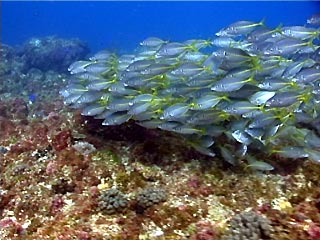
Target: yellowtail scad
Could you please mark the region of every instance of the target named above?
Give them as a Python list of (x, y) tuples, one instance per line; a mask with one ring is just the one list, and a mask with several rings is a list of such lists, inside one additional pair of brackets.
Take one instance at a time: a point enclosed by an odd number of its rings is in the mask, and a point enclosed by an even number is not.
[(320, 29), (314, 27), (296, 26), (280, 26), (274, 29), (267, 27), (265, 22), (238, 21), (222, 29), (211, 39), (193, 39), (182, 42), (172, 42), (154, 37), (150, 37), (142, 41), (134, 53), (119, 56), (104, 49), (87, 60), (75, 62), (69, 68), (71, 76), (70, 84), (61, 92), (67, 104), (74, 108), (82, 109), (82, 115), (102, 119), (102, 125), (118, 125), (131, 120), (146, 128), (156, 128), (177, 133), (184, 137), (187, 143), (201, 153), (214, 157), (217, 153), (233, 166), (244, 160), (252, 170), (270, 171), (274, 167), (255, 157), (256, 153), (275, 154), (287, 158), (307, 158), (320, 164), (320, 58), (319, 39)]

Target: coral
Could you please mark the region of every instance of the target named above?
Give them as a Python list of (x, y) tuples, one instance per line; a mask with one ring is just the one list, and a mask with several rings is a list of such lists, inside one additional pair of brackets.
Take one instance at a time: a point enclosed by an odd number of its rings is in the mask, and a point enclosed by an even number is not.
[(77, 142), (73, 145), (71, 146), (79, 152), (83, 154), (84, 155), (88, 155), (93, 152), (96, 151), (96, 148), (91, 144), (87, 142), (79, 141)]
[(146, 209), (162, 202), (166, 201), (167, 195), (165, 190), (164, 189), (152, 188), (146, 188), (139, 192), (136, 197), (137, 202), (136, 211), (139, 212), (143, 211), (142, 212)]
[(55, 194), (65, 194), (69, 192), (73, 192), (75, 188), (75, 184), (64, 179), (59, 179), (54, 183), (52, 185), (52, 189)]
[(0, 101), (0, 117), (2, 117), (14, 120), (22, 120), (27, 118), (30, 110), (27, 103), (24, 99), (20, 98), (14, 98), (6, 101)]
[(320, 226), (317, 224), (310, 224), (310, 225), (307, 231), (308, 233), (312, 238), (313, 239), (320, 239)]
[[(184, 122), (191, 113), (199, 112), (206, 113), (209, 109), (186, 109), (181, 103), (190, 103), (200, 96), (191, 96), (195, 91), (185, 92), (180, 97), (178, 92), (158, 92), (165, 89), (169, 90), (167, 83), (179, 81), (166, 69), (146, 66), (152, 59), (137, 60), (130, 57), (142, 57), (150, 47), (145, 46), (133, 55), (115, 56), (106, 50), (94, 55), (91, 60), (78, 62), (87, 72), (70, 75), (53, 70), (34, 61), (40, 68), (31, 67), (26, 61), (33, 53), (1, 45), (0, 88), (0, 238), (9, 240), (58, 239), (173, 239), (177, 240), (192, 239), (198, 240), (241, 239), (241, 234), (273, 240), (315, 240), (319, 238), (320, 215), (320, 165), (310, 161), (303, 161), (286, 158), (301, 153), (301, 148), (288, 148), (284, 154), (249, 144), (247, 149), (232, 138), (242, 135), (235, 131), (243, 126), (245, 117), (225, 111), (230, 101), (237, 102), (238, 90), (220, 94), (233, 99), (220, 99), (220, 103), (211, 108), (220, 110), (211, 115), (195, 115), (202, 117), (214, 117), (216, 113), (225, 113), (219, 117), (230, 117), (214, 124), (226, 129), (220, 136), (221, 128), (204, 128), (217, 136), (213, 140), (202, 136), (203, 132), (192, 133), (195, 128), (177, 128), (176, 121)], [(160, 97), (152, 100), (150, 109), (138, 116), (149, 117), (150, 111), (155, 110), (152, 121), (156, 125), (138, 126), (146, 120), (131, 119), (122, 125), (102, 126), (101, 121), (84, 115), (84, 109), (74, 111), (64, 105), (58, 93), (70, 76), (72, 85), (66, 88), (73, 91), (83, 90), (82, 86), (100, 87), (110, 76), (103, 72), (103, 81), (82, 79), (79, 86), (78, 77), (92, 77), (91, 73), (105, 68), (108, 63), (124, 75), (134, 73), (133, 69), (142, 64), (146, 70), (165, 77), (148, 79), (149, 75), (135, 81), (126, 79), (111, 78), (110, 89), (100, 90), (111, 95), (108, 107), (125, 108), (124, 98), (135, 95), (134, 110), (144, 110), (148, 105), (148, 84), (161, 83), (152, 87), (151, 95)], [(300, 104), (294, 104), (287, 108), (261, 107), (274, 112), (289, 128), (274, 137), (262, 136), (262, 140), (274, 141), (275, 151), (282, 144), (307, 143), (317, 149), (319, 133), (318, 105), (308, 106), (301, 113), (293, 110)], [(311, 68), (317, 75), (318, 63), (310, 68), (303, 64), (315, 64), (309, 59), (320, 60), (317, 56), (295, 52), (288, 63), (288, 56), (249, 56), (239, 51), (247, 64), (256, 67), (272, 58), (271, 67), (276, 63), (279, 72), (272, 69), (267, 74), (277, 74), (282, 70), (293, 69), (292, 64), (304, 65), (303, 70)], [(192, 57), (209, 58), (207, 50), (202, 51), (204, 56), (197, 50), (204, 41), (182, 43), (194, 49), (170, 49), (176, 51), (187, 51), (172, 59), (167, 56), (156, 58), (154, 62), (169, 61), (164, 67), (175, 65), (171, 71), (183, 67), (183, 71), (172, 74), (190, 74), (204, 69), (192, 68), (190, 61), (201, 66), (203, 60), (195, 61), (186, 59)], [(212, 161), (212, 156), (206, 156), (197, 151), (196, 142), (217, 154), (214, 160), (224, 157), (230, 160), (239, 160), (241, 154), (249, 153), (256, 157), (257, 163), (242, 158), (235, 166), (225, 161)], [(302, 85), (307, 85), (298, 100), (308, 102), (303, 93), (309, 87), (315, 91), (313, 96), (317, 97), (319, 79), (311, 84), (303, 83), (296, 88), (292, 85), (271, 92), (280, 92), (284, 89), (299, 90)], [(239, 63), (224, 59), (223, 67), (214, 83), (224, 76)], [(298, 115), (300, 121), (309, 114), (317, 119), (308, 123), (296, 122), (297, 118), (284, 118), (282, 112), (293, 112)], [(42, 52), (44, 44), (36, 38), (26, 45)], [(271, 163), (275, 168), (270, 172), (256, 174), (253, 170), (266, 168), (263, 162)], [(190, 84), (207, 84), (206, 78), (201, 78), (197, 75), (195, 83), (188, 76), (182, 78)], [(119, 88), (117, 82), (140, 84), (142, 79), (148, 81), (142, 86)], [(204, 107), (219, 99), (202, 98), (198, 105)], [(162, 41), (160, 46), (173, 47), (182, 44)], [(116, 114), (108, 118), (116, 121), (125, 120), (121, 114)], [(173, 121), (159, 118), (173, 116), (183, 117)], [(261, 69), (254, 73), (264, 83)], [(86, 93), (81, 102), (95, 96)], [(55, 45), (55, 39), (42, 38), (49, 43)], [(178, 85), (180, 90), (191, 90), (183, 85)], [(235, 112), (247, 105), (236, 105)], [(107, 55), (116, 62), (104, 61)], [(292, 49), (308, 50), (309, 46)], [(311, 108), (316, 107), (313, 112), (303, 112)], [(51, 56), (58, 59), (65, 54), (62, 50), (61, 56)], [(167, 115), (157, 109), (169, 111)], [(271, 81), (271, 86), (280, 83)], [(128, 90), (143, 91), (137, 93)], [(231, 50), (228, 45), (224, 50)], [(203, 85), (201, 89), (210, 88)], [(169, 108), (173, 105), (180, 108)], [(191, 141), (195, 137), (198, 142)], [(90, 108), (86, 112), (95, 110)], [(201, 123), (205, 124), (206, 118)]]
[(69, 40), (59, 38), (51, 36), (53, 37), (37, 38), (33, 38), (24, 43), (22, 47), (20, 55), (24, 58), (27, 64), (28, 69), (32, 68), (36, 68), (42, 71), (54, 70), (60, 72), (65, 72), (70, 64), (74, 61), (85, 57), (89, 52), (88, 46), (84, 43), (77, 39)]
[(190, 239), (193, 240), (213, 240), (218, 239), (218, 235), (217, 230), (216, 230), (214, 225), (211, 223), (207, 221), (199, 221), (196, 225), (196, 230), (195, 228), (196, 233), (192, 235)]
[(70, 129), (66, 130), (64, 130), (55, 135), (52, 140), (52, 144), (53, 148), (57, 151), (60, 151), (67, 148), (67, 147), (71, 145), (72, 137), (72, 133)]
[(253, 211), (243, 212), (234, 216), (229, 222), (229, 226), (228, 233), (221, 239), (230, 240), (252, 240), (271, 239), (271, 235), (273, 228), (271, 225), (271, 221)]
[(62, 211), (62, 209), (61, 211), (62, 207), (66, 204), (65, 203), (63, 200), (61, 195), (57, 194), (52, 201), (52, 204), (50, 209), (50, 213), (53, 215), (54, 215)]
[(101, 193), (98, 199), (98, 210), (104, 212), (102, 213), (111, 214), (122, 212), (124, 212), (126, 208), (128, 205), (128, 201), (123, 193), (116, 189), (110, 189), (102, 192)]
[[(21, 46), (14, 48), (4, 44), (0, 45), (0, 55), (1, 59), (0, 68), (0, 116), (10, 118), (13, 116), (24, 120), (28, 117), (37, 117), (41, 118), (46, 116), (56, 108), (58, 102), (62, 102), (58, 98), (60, 87), (64, 85), (68, 65), (78, 59), (85, 57), (89, 51), (87, 46), (78, 40), (71, 40), (52, 37), (47, 37), (30, 40), (26, 42)], [(52, 107), (48, 104), (51, 100)]]

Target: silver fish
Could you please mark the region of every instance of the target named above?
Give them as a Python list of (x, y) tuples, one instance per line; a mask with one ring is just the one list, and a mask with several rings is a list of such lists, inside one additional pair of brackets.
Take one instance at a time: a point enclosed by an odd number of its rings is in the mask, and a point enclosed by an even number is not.
[(177, 56), (187, 51), (187, 50), (191, 48), (186, 45), (185, 44), (172, 42), (173, 43), (167, 43), (162, 45), (161, 47), (157, 52), (155, 56), (158, 58), (161, 57), (172, 57)]
[(115, 112), (108, 116), (102, 123), (102, 125), (108, 126), (113, 125), (119, 125), (128, 121), (131, 117), (131, 115), (128, 115), (127, 112), (123, 111), (125, 112)]
[(230, 92), (238, 90), (244, 86), (245, 84), (250, 82), (251, 80), (252, 79), (239, 80), (238, 78), (234, 77), (228, 77), (224, 78), (215, 83), (211, 89), (212, 90), (218, 92)]
[(171, 120), (178, 118), (182, 115), (184, 115), (190, 108), (191, 107), (187, 104), (181, 103), (177, 103), (165, 109), (164, 108), (163, 116), (159, 119)]
[(282, 30), (282, 34), (289, 37), (297, 38), (303, 40), (312, 38), (316, 38), (319, 36), (320, 32), (320, 30), (313, 28), (309, 28), (301, 26), (291, 26), (289, 27), (283, 27)]
[(157, 47), (163, 45), (165, 43), (167, 43), (167, 41), (165, 41), (159, 38), (155, 37), (149, 37), (147, 38), (140, 43), (141, 46), (152, 47)]
[(273, 97), (268, 100), (265, 105), (269, 107), (287, 107), (295, 103), (299, 100), (299, 93), (295, 92), (279, 92), (281, 93), (276, 93)]
[(184, 77), (190, 77), (198, 74), (205, 70), (205, 68), (196, 64), (191, 62), (187, 62), (182, 64), (177, 68), (171, 71), (171, 74), (175, 76)]
[(310, 83), (316, 81), (320, 79), (320, 69), (314, 68), (308, 68), (300, 71), (294, 78), (295, 78), (297, 82), (302, 83)]
[(106, 107), (98, 103), (96, 103), (91, 105), (90, 105), (86, 107), (83, 109), (81, 114), (85, 116), (94, 116), (102, 113), (106, 108)]
[(73, 63), (69, 66), (68, 71), (72, 74), (81, 73), (86, 72), (86, 67), (93, 63), (94, 62), (88, 61), (78, 61)]
[(108, 50), (104, 50), (100, 51), (95, 54), (92, 57), (88, 58), (92, 61), (104, 61), (106, 62), (111, 60), (114, 56), (114, 54)]
[(261, 22), (243, 21), (239, 21), (229, 25), (228, 27), (222, 29), (215, 35), (219, 36), (232, 37), (240, 35), (244, 35), (249, 33), (251, 32), (258, 27), (264, 25), (264, 21), (262, 20)]

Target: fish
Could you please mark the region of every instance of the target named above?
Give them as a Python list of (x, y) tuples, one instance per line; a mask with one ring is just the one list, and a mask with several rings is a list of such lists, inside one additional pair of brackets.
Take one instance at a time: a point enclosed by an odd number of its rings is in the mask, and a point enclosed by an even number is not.
[(187, 62), (189, 63), (184, 63), (180, 65), (180, 66), (173, 70), (171, 72), (172, 75), (180, 77), (191, 77), (195, 75), (199, 74), (203, 71), (208, 69), (204, 67), (191, 62)]
[(192, 87), (208, 86), (215, 82), (216, 78), (216, 76), (205, 72), (202, 75), (202, 73), (195, 76), (193, 76), (187, 79), (187, 81), (185, 82), (187, 86)]
[(107, 62), (112, 60), (115, 56), (113, 53), (108, 50), (102, 50), (96, 53), (91, 57), (89, 59), (92, 61), (103, 61)]
[[(144, 102), (146, 103), (140, 102), (142, 103), (137, 103), (130, 107), (128, 113), (129, 114), (135, 116), (139, 115), (140, 114), (144, 113), (153, 105), (149, 102)], [(130, 103), (129, 104), (130, 106)]]
[(285, 158), (291, 158), (296, 159), (301, 158), (305, 158), (309, 157), (309, 154), (306, 152), (304, 147), (298, 146), (287, 146), (285, 147), (281, 147), (283, 148), (273, 150), (272, 152), (277, 154), (278, 155)]
[(201, 126), (201, 129), (204, 131), (202, 132), (208, 135), (208, 136), (217, 137), (221, 136), (226, 130), (224, 127), (217, 125), (208, 124), (206, 125)]
[(93, 63), (94, 62), (88, 61), (77, 61), (73, 63), (69, 66), (68, 71), (72, 74), (74, 74), (86, 72), (86, 67)]
[(276, 92), (270, 91), (258, 91), (260, 92), (256, 92), (256, 93), (249, 97), (249, 100), (252, 104), (257, 105), (262, 105), (264, 104), (271, 98), (276, 94)]
[[(79, 98), (80, 98), (81, 94), (76, 94), (78, 93), (73, 94), (69, 94), (70, 93), (62, 95), (64, 96), (64, 104), (68, 105), (72, 105), (76, 103)], [(63, 92), (65, 92), (64, 90)]]
[(301, 26), (290, 26), (288, 27), (283, 27), (281, 31), (282, 34), (286, 36), (303, 40), (309, 39), (313, 38), (312, 39), (318, 38), (320, 33), (320, 30), (313, 28), (309, 28)]
[(296, 86), (296, 83), (291, 81), (286, 81), (285, 79), (279, 78), (269, 78), (271, 79), (266, 79), (262, 82), (258, 84), (258, 87), (261, 89), (270, 91), (274, 91), (285, 88), (285, 87), (289, 86), (293, 87)]
[(192, 46), (190, 47), (194, 50), (199, 50), (203, 48), (209, 47), (213, 45), (212, 41), (209, 39), (210, 40), (198, 39), (192, 39), (188, 40), (182, 43), (188, 46)]
[(104, 120), (102, 123), (102, 125), (106, 126), (115, 125), (119, 125), (123, 123), (128, 121), (132, 116), (127, 114), (127, 112), (126, 111), (123, 111), (119, 112), (114, 112), (111, 114), (106, 118)]
[(87, 88), (89, 90), (95, 90), (99, 91), (104, 89), (108, 89), (113, 83), (115, 83), (116, 80), (112, 80), (114, 79), (107, 81), (109, 80), (100, 79), (102, 80), (98, 80), (90, 81), (92, 82), (88, 83)]
[(104, 62), (95, 62), (91, 64), (90, 64), (85, 67), (84, 67), (86, 72), (97, 75), (107, 72), (111, 70), (112, 66), (107, 64)]
[(125, 111), (129, 110), (132, 104), (132, 99), (120, 98), (114, 98), (110, 99), (108, 104), (107, 107), (110, 111), (116, 112), (121, 111)]
[(231, 46), (236, 45), (237, 41), (230, 37), (219, 37), (213, 40), (213, 45), (219, 47), (226, 48), (233, 47)]
[(205, 67), (210, 69), (213, 74), (219, 75), (219, 74), (224, 72), (224, 70), (220, 69), (221, 66), (224, 60), (222, 57), (217, 56), (214, 54), (213, 54), (208, 57), (208, 58), (204, 60), (203, 65)]
[(167, 43), (162, 45), (155, 55), (156, 58), (165, 57), (175, 57), (185, 52), (192, 48), (188, 45), (187, 45), (180, 43), (173, 42), (171, 43)]
[(308, 158), (315, 163), (318, 164), (320, 163), (320, 151), (319, 151), (312, 149), (306, 148), (305, 150), (308, 155)]
[(124, 83), (120, 82), (115, 82), (117, 83), (114, 83), (109, 87), (108, 88), (109, 91), (113, 94), (117, 96), (123, 96), (137, 93), (137, 91), (135, 89), (127, 88)]
[[(186, 135), (185, 137), (190, 145), (196, 150), (201, 153), (208, 156), (213, 157), (216, 155), (210, 148), (214, 143), (214, 140), (209, 136), (202, 136), (198, 138), (195, 138), (194, 135)], [(189, 138), (187, 137), (190, 136)]]
[(101, 80), (102, 77), (97, 75), (93, 73), (86, 72), (80, 73), (79, 73), (72, 75), (78, 79), (79, 84), (86, 84), (91, 81), (97, 80)]
[(320, 69), (318, 68), (307, 68), (300, 71), (300, 72), (295, 75), (294, 79), (299, 83), (311, 83), (320, 79)]
[(81, 94), (88, 91), (88, 88), (87, 87), (82, 85), (83, 84), (68, 84), (66, 88), (64, 90), (64, 94), (68, 93), (69, 95), (72, 94)]
[(239, 142), (244, 144), (245, 145), (250, 145), (250, 144), (252, 141), (251, 136), (245, 132), (240, 130), (235, 130), (237, 131), (232, 132), (232, 135), (235, 140)]
[(215, 157), (216, 155), (211, 149), (200, 146), (195, 144), (191, 144), (191, 145), (194, 149), (200, 153), (211, 157)]
[(235, 156), (231, 151), (231, 150), (224, 146), (219, 146), (220, 151), (223, 158), (229, 163), (234, 166), (238, 165), (238, 162)]
[(199, 63), (201, 63), (202, 62), (208, 58), (208, 55), (205, 54), (200, 52), (187, 52), (180, 57), (180, 58), (183, 62), (183, 60), (188, 61)]
[(274, 170), (274, 167), (270, 164), (266, 162), (258, 160), (254, 157), (249, 155), (245, 158), (247, 159), (249, 164), (248, 163), (247, 167), (254, 170), (263, 171), (270, 171)]
[(231, 164), (238, 165), (240, 160), (253, 170), (269, 171), (274, 168), (268, 163), (255, 157), (257, 152), (261, 156), (275, 153), (280, 156), (294, 159), (299, 157), (319, 162), (320, 102), (320, 72), (318, 64), (320, 60), (319, 29), (308, 25), (268, 27), (264, 22), (238, 21), (225, 27), (210, 39), (187, 39), (181, 42), (169, 41), (155, 37), (145, 38), (131, 54), (118, 54), (105, 49), (95, 54), (87, 60), (83, 59), (70, 65), (69, 70), (68, 81), (60, 92), (66, 105), (79, 110), (83, 115), (102, 120), (103, 124), (108, 126), (122, 124), (130, 120), (143, 127), (153, 129), (159, 129), (172, 132), (186, 140), (186, 144), (203, 154), (213, 157), (217, 154)]
[(166, 122), (161, 122), (158, 127), (158, 128), (163, 130), (172, 131), (174, 128), (182, 125), (181, 123), (176, 121), (171, 120)]
[(214, 139), (210, 136), (207, 135), (203, 136), (202, 136), (195, 141), (201, 146), (207, 148), (211, 147), (214, 143)]
[(154, 60), (150, 59), (143, 59), (145, 60), (140, 60), (132, 62), (126, 69), (126, 71), (134, 71), (138, 72), (143, 70), (152, 64), (156, 63), (155, 62)]
[(278, 117), (271, 113), (261, 113), (253, 118), (251, 122), (248, 126), (248, 127), (252, 129), (253, 128), (264, 128), (264, 127), (272, 125), (276, 120), (277, 118)]
[(251, 32), (258, 27), (263, 26), (264, 26), (264, 20), (263, 20), (259, 22), (245, 21), (239, 21), (231, 24), (225, 28), (222, 29), (216, 33), (216, 36), (221, 37), (233, 37), (241, 35), (245, 35)]
[(266, 101), (265, 105), (269, 107), (288, 107), (295, 103), (299, 101), (299, 98), (300, 94), (294, 91), (290, 92), (283, 92), (277, 93), (272, 97), (268, 100)]
[(315, 132), (311, 131), (305, 136), (305, 141), (306, 145), (310, 148), (320, 148), (320, 138)]
[(261, 139), (265, 133), (265, 129), (261, 128), (246, 128), (244, 131), (248, 134), (253, 138), (261, 141)]
[(141, 94), (137, 96), (132, 100), (133, 105), (135, 104), (144, 103), (151, 102), (151, 101), (156, 99), (156, 97), (154, 95), (150, 94)]
[(314, 45), (310, 42), (306, 42), (299, 39), (291, 38), (284, 38), (267, 47), (263, 52), (266, 55), (275, 55), (286, 56), (295, 54), (300, 51), (301, 53), (301, 49), (304, 47), (309, 46), (314, 47)]
[(182, 134), (188, 134), (186, 135), (195, 134), (203, 134), (204, 131), (203, 130), (198, 128), (194, 126), (183, 124), (185, 125), (180, 125), (173, 128), (172, 131), (175, 132)]
[[(231, 48), (223, 48), (211, 54), (214, 56), (222, 58), (224, 61), (233, 62), (239, 63), (246, 62), (251, 59), (251, 56), (245, 51), (241, 49)], [(237, 66), (239, 66), (238, 64)], [(235, 68), (237, 68), (236, 66)]]
[(282, 78), (289, 78), (296, 75), (297, 74), (303, 69), (301, 68), (308, 68), (312, 67), (317, 63), (312, 59), (304, 59), (306, 60), (302, 60), (295, 62), (290, 63), (286, 68), (282, 76)]
[(103, 93), (99, 91), (89, 90), (91, 91), (88, 91), (82, 94), (81, 95), (77, 100), (77, 103), (91, 103), (96, 101), (100, 99), (103, 95)]
[(143, 75), (152, 75), (150, 76), (160, 75), (165, 73), (171, 70), (173, 67), (172, 65), (163, 63), (156, 63), (151, 65), (150, 65), (141, 71), (139, 72)]
[(186, 113), (190, 108), (191, 107), (187, 104), (183, 103), (176, 103), (178, 104), (174, 104), (164, 109), (162, 117), (159, 118), (161, 119), (168, 120), (172, 120), (178, 118)]
[(320, 25), (320, 14), (315, 14), (311, 16), (307, 21), (308, 24), (317, 26)]
[(140, 43), (141, 46), (152, 47), (158, 47), (168, 42), (169, 41), (166, 41), (156, 37), (149, 37), (145, 39)]
[(217, 123), (223, 122), (224, 120), (219, 114), (219, 112), (215, 111), (193, 111), (193, 114), (187, 119), (187, 123), (192, 124), (203, 125)]
[(247, 83), (251, 82), (252, 80), (251, 78), (240, 80), (236, 77), (226, 77), (216, 82), (211, 88), (211, 90), (218, 92), (230, 92), (238, 90), (244, 86)]
[(137, 124), (148, 129), (154, 129), (159, 127), (163, 122), (159, 119), (151, 119), (149, 120), (144, 120), (137, 122)]
[[(121, 73), (119, 77), (119, 81), (120, 80), (123, 82), (127, 81), (132, 78), (139, 77), (141, 77), (142, 74), (140, 72), (130, 71), (125, 71), (121, 72)], [(125, 70), (127, 67), (124, 69)]]
[(132, 54), (125, 54), (119, 57), (118, 58), (118, 63), (121, 64), (126, 64), (128, 65), (135, 61), (136, 56)]
[(37, 99), (38, 98), (37, 94), (33, 93), (32, 93), (28, 95), (28, 98), (30, 103), (34, 103)]
[(190, 109), (197, 110), (203, 110), (215, 107), (221, 100), (227, 100), (229, 99), (225, 96), (220, 96), (213, 93), (210, 93), (203, 96), (196, 100), (190, 108)]
[(237, 115), (241, 115), (255, 110), (259, 110), (260, 108), (260, 107), (255, 105), (248, 101), (236, 101), (238, 102), (231, 103), (226, 106), (223, 110), (224, 111), (231, 114)]
[(136, 88), (145, 86), (155, 78), (157, 78), (157, 76), (135, 76), (137, 77), (133, 77), (125, 81), (124, 82), (125, 87), (134, 87)]
[(101, 114), (106, 108), (106, 106), (104, 106), (98, 103), (94, 103), (96, 104), (92, 104), (86, 107), (82, 110), (81, 115), (88, 116), (93, 116)]
[(248, 34), (247, 40), (250, 42), (261, 42), (265, 41), (269, 39), (275, 38), (276, 36), (280, 35), (282, 30), (281, 26), (280, 24), (277, 28), (273, 29), (265, 27), (261, 27), (254, 30)]

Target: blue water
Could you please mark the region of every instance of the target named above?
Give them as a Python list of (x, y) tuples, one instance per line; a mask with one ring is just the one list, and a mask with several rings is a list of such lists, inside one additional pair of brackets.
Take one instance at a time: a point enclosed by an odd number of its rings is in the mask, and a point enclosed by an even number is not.
[(193, 38), (210, 38), (221, 28), (235, 21), (242, 20), (259, 21), (265, 17), (268, 26), (275, 27), (281, 23), (285, 25), (304, 25), (310, 16), (320, 12), (320, 3), (308, 1), (298, 2), (238, 2), (118, 2), (57, 2), (53, 1), (43, 2), (33, 1), (35, 2), (2, 2), (2, 42), (11, 45), (18, 45), (32, 37), (41, 37), (51, 35), (66, 38), (79, 38), (88, 43), (93, 52), (106, 48), (117, 50), (133, 50), (142, 39), (151, 36), (155, 36), (170, 40), (180, 41)]

